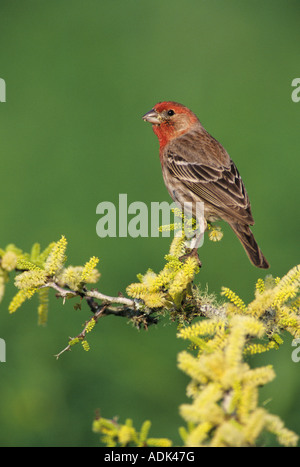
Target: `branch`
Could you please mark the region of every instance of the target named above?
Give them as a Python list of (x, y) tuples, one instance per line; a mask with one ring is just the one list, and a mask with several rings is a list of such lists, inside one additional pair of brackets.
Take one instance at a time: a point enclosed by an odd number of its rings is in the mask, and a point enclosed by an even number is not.
[(120, 296), (118, 297), (114, 297), (108, 296), (94, 289), (90, 290), (92, 291), (87, 291), (85, 295), (85, 297), (90, 297), (98, 299), (108, 303), (124, 304), (125, 305), (132, 308), (135, 308), (136, 303), (134, 300), (124, 297)]
[(70, 289), (65, 289), (56, 284), (54, 281), (49, 281), (39, 287), (40, 289), (49, 287), (54, 289), (58, 292), (57, 296), (59, 296), (63, 298), (63, 304), (65, 303), (66, 297), (67, 299), (69, 294), (70, 295), (74, 296), (79, 295), (74, 291), (73, 291)]
[[(117, 306), (110, 306), (106, 303), (106, 307), (101, 316), (105, 316), (112, 315), (120, 317), (126, 317), (133, 321), (136, 327), (140, 329), (143, 326), (146, 330), (150, 324), (157, 324), (158, 318), (150, 316), (157, 311), (155, 309), (147, 311), (148, 312), (142, 310), (137, 307), (138, 301), (134, 300), (127, 299), (123, 297), (109, 297), (97, 291), (92, 291), (91, 294), (97, 293), (97, 297), (106, 297), (106, 302), (109, 298), (112, 303), (119, 303), (115, 301), (122, 300), (122, 303), (126, 302), (131, 303), (132, 307), (123, 305)], [(93, 297), (89, 296), (91, 292), (87, 291), (86, 295), (83, 295), (92, 312), (97, 313), (99, 309), (104, 303), (100, 305), (96, 302)]]
[[(65, 352), (71, 350), (72, 346), (80, 341), (83, 343), (87, 332), (91, 330), (101, 317), (111, 315), (125, 317), (129, 318), (134, 324), (138, 328), (144, 327), (146, 330), (150, 324), (157, 324), (158, 318), (151, 316), (156, 310), (150, 310), (146, 312), (138, 308), (138, 300), (132, 300), (121, 296), (113, 297), (103, 294), (95, 289), (90, 291), (84, 287), (82, 291), (76, 291), (59, 286), (55, 281), (49, 281), (38, 288), (51, 288), (57, 291), (56, 297), (63, 297), (63, 304), (67, 298), (71, 298), (77, 296), (85, 299), (93, 315), (85, 324), (84, 329), (74, 338), (69, 337), (69, 344), (55, 356), (57, 359)], [(96, 303), (95, 299), (101, 300), (102, 303)], [(111, 306), (116, 303), (119, 306)], [(86, 347), (88, 345), (85, 340)]]
[(84, 292), (77, 292), (68, 288), (64, 288), (60, 286), (53, 281), (49, 281), (38, 288), (44, 288), (49, 287), (55, 289), (58, 293), (58, 295), (65, 299), (70, 295), (74, 296), (78, 295), (87, 299), (89, 297), (98, 299), (107, 303), (111, 303), (122, 304), (134, 308), (136, 303), (134, 300), (124, 297), (120, 296), (116, 297), (112, 297), (104, 294), (94, 289), (90, 291), (85, 288)]
[(107, 305), (103, 305), (85, 324), (84, 328), (81, 333), (80, 333), (74, 338), (70, 338), (69, 344), (61, 351), (57, 354), (55, 356), (57, 360), (60, 356), (60, 355), (67, 351), (71, 350), (72, 345), (79, 341), (83, 341), (85, 339), (86, 333), (90, 331), (94, 326), (102, 315), (105, 310), (106, 306)]

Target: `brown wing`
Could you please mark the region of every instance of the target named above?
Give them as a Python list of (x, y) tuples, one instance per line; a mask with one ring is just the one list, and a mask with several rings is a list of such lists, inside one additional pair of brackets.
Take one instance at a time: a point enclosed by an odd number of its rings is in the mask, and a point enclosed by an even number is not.
[(234, 163), (228, 156), (229, 166), (219, 165), (216, 163), (216, 159), (211, 159), (211, 165), (205, 156), (205, 163), (201, 163), (201, 156), (190, 153), (191, 148), (195, 153), (197, 148), (189, 147), (189, 155), (187, 159), (186, 155), (187, 153), (185, 148), (184, 157), (178, 154), (182, 153), (175, 143), (167, 150), (166, 157), (167, 168), (170, 174), (176, 178), (203, 201), (212, 207), (219, 216), (225, 220), (229, 220), (239, 222), (250, 225), (254, 224), (248, 196), (240, 175)]

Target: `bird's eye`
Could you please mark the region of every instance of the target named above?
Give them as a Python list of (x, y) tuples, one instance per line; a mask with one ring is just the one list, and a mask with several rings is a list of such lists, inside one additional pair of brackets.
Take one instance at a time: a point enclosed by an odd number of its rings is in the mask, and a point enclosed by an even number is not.
[(169, 116), (173, 116), (175, 114), (174, 110), (170, 109), (170, 111), (169, 109), (167, 113)]

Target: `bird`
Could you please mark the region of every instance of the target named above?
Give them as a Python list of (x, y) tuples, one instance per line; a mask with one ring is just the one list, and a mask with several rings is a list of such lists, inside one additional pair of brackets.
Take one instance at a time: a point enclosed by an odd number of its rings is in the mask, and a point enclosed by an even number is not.
[[(163, 177), (167, 189), (172, 199), (181, 207), (186, 203), (192, 203), (193, 207), (199, 201), (204, 203), (205, 230), (208, 224), (220, 220), (227, 222), (241, 243), (252, 264), (259, 268), (265, 269), (269, 268), (269, 264), (258, 245), (250, 228), (254, 224), (249, 197), (242, 179), (235, 164), (223, 146), (212, 136), (204, 128), (196, 115), (188, 108), (178, 102), (170, 101), (164, 101), (158, 103), (142, 117), (144, 121), (151, 123), (153, 130), (159, 141), (159, 154)], [(188, 253), (198, 257), (197, 246)]]

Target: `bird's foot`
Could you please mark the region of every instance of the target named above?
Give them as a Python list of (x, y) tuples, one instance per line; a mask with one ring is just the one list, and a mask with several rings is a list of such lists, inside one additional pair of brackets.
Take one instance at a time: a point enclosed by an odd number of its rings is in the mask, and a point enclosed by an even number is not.
[(199, 258), (197, 249), (195, 248), (193, 249), (187, 249), (185, 254), (178, 258), (181, 262), (185, 262), (186, 259), (190, 257), (192, 257), (196, 259), (199, 267), (203, 266)]

